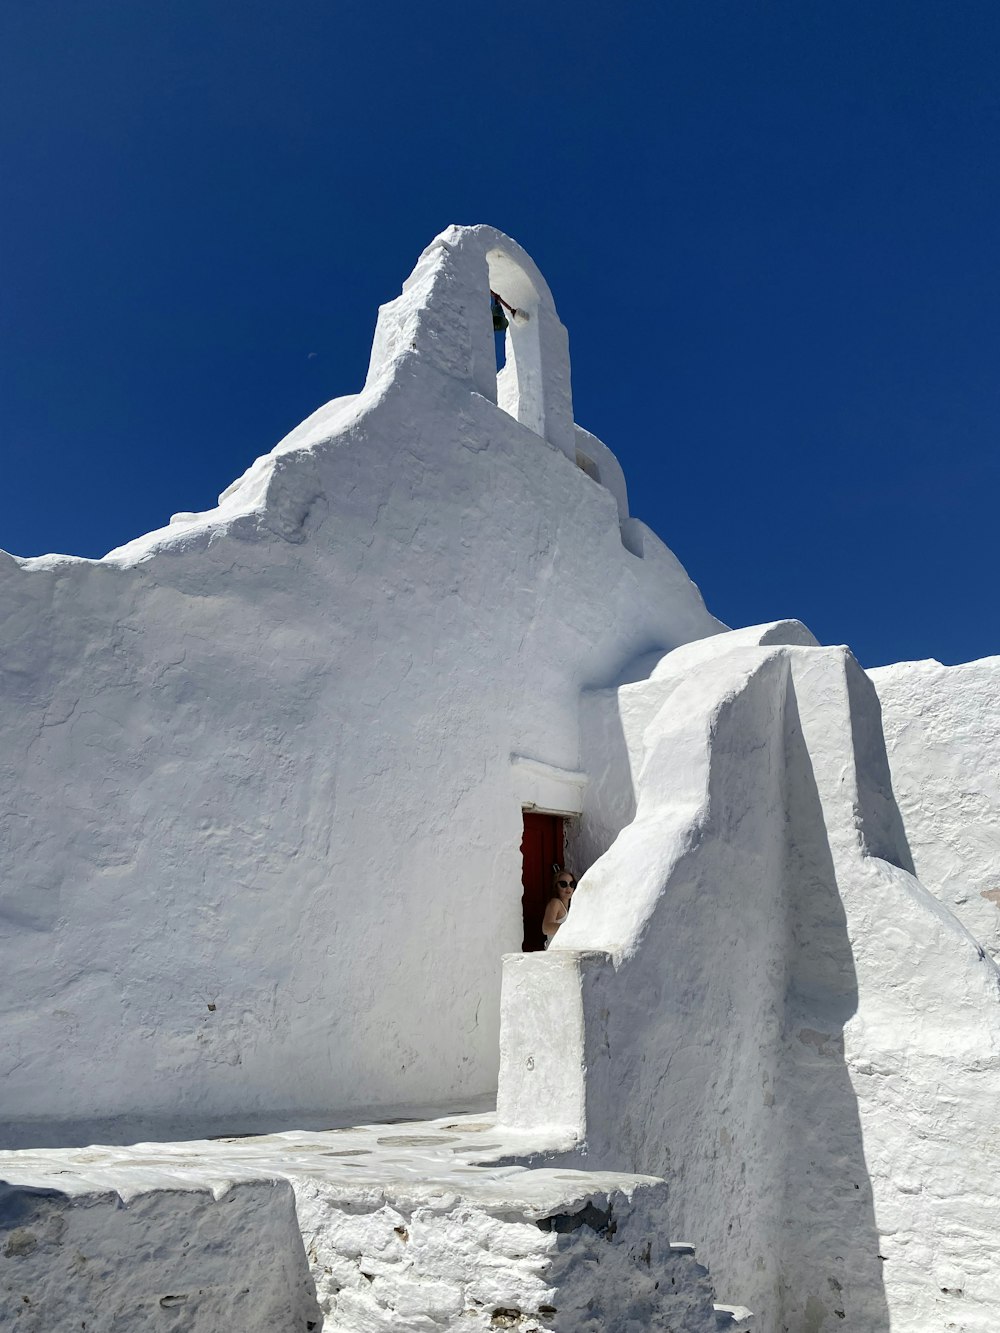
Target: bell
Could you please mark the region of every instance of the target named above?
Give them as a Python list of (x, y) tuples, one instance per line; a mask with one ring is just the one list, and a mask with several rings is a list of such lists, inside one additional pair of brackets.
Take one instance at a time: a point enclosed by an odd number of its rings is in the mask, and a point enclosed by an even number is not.
[(493, 329), (495, 333), (501, 333), (506, 331), (509, 326), (509, 322), (506, 316), (498, 298), (494, 296), (491, 303), (491, 309), (493, 324)]

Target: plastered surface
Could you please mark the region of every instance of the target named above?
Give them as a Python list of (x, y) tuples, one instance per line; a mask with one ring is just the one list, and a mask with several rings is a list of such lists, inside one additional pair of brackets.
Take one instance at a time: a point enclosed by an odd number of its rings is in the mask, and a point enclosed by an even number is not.
[(869, 672), (879, 695), (893, 783), (920, 878), (966, 926), (996, 960), (1000, 955), (1000, 656), (951, 667), (932, 661), (902, 663)]
[[(635, 814), (583, 878), (551, 957), (580, 957), (584, 1049), (573, 1046), (574, 1016), (560, 1035), (531, 1032), (523, 983), (505, 987), (499, 1108), (503, 1119), (522, 1128), (556, 1118), (523, 1071), (532, 1058), (539, 1088), (549, 1079), (548, 1066), (586, 1068), (585, 1117), (579, 1127), (591, 1165), (663, 1174), (670, 1184), (677, 1221), (708, 1257), (721, 1298), (747, 1301), (765, 1330), (986, 1330), (1000, 1295), (995, 1200), (1000, 1188), (994, 1109), (1000, 1096), (1000, 990), (996, 966), (962, 922), (916, 879), (903, 821), (894, 801), (875, 690), (845, 648), (820, 648), (799, 626), (736, 632), (678, 648), (647, 679), (618, 689), (621, 762), (633, 777)], [(622, 814), (618, 796), (598, 824), (612, 830)], [(606, 737), (614, 729), (607, 713), (596, 710)], [(603, 969), (581, 963), (607, 953)], [(512, 983), (524, 965), (511, 960)]]
[[(607, 447), (595, 448), (612, 491), (576, 467), (567, 339), (541, 274), (515, 243), (488, 228), (450, 228), (423, 253), (401, 296), (381, 310), (365, 390), (322, 407), (224, 493), (216, 510), (189, 515), (94, 562), (56, 555), (23, 561), (0, 554), (0, 705), (5, 741), (0, 761), (0, 1072), (5, 1143), (15, 1145), (213, 1132), (231, 1116), (293, 1125), (303, 1113), (460, 1102), (495, 1089), (501, 954), (521, 942), (521, 807), (534, 793), (512, 756), (566, 772), (578, 771), (580, 689), (613, 681), (634, 657), (720, 630), (675, 557), (647, 531), (641, 559), (623, 544), (624, 483)], [(498, 407), (489, 284), (508, 283), (531, 318), (513, 329), (525, 381), (520, 420)]]

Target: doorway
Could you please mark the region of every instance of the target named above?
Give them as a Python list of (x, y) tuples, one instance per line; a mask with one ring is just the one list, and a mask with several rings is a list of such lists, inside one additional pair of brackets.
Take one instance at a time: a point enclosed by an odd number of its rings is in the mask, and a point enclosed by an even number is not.
[(542, 923), (554, 876), (553, 865), (563, 866), (564, 844), (564, 816), (525, 810), (523, 814), (522, 871), (523, 894), (522, 899), (524, 929), (522, 952), (543, 951), (545, 944)]

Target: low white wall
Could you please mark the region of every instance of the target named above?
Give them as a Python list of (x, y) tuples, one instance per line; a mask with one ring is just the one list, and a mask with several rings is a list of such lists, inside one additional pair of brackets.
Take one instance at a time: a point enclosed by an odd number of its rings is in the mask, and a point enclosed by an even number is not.
[[(641, 561), (622, 547), (616, 498), (581, 472), (564, 452), (570, 366), (548, 287), (518, 246), (490, 228), (451, 229), (428, 247), (400, 297), (382, 310), (365, 392), (325, 406), (225, 493), (217, 510), (188, 516), (99, 560), (0, 558), (0, 611), (5, 637), (0, 696), (5, 742), (0, 761), (0, 1073), (5, 1141), (11, 1145), (218, 1133), (270, 1114), (274, 1128), (303, 1111), (456, 1103), (496, 1087), (500, 955), (521, 941), (521, 809), (525, 769), (512, 756), (578, 772), (580, 689), (613, 681), (631, 658), (719, 630), (675, 557), (651, 539)], [(555, 438), (546, 441), (497, 408), (486, 255), (501, 247), (529, 274), (546, 322), (546, 365), (564, 354), (544, 403)]]
[(24, 1333), (53, 1333), (83, 1329), (90, 1333), (160, 1330), (170, 1333), (218, 1333), (227, 1328), (247, 1333), (304, 1333), (323, 1325), (297, 1219), (293, 1189), (287, 1180), (239, 1182), (218, 1192), (185, 1184), (144, 1187), (124, 1199), (112, 1188), (75, 1193), (12, 1188), (0, 1181), (0, 1327)]
[(879, 695), (894, 790), (903, 816), (918, 875), (996, 959), (1000, 958), (1000, 673), (1000, 656), (949, 667), (934, 661), (902, 663), (868, 672)]
[[(636, 816), (584, 877), (552, 953), (607, 949), (613, 961), (583, 989), (587, 1161), (665, 1175), (677, 1222), (708, 1261), (721, 1297), (747, 1301), (763, 1329), (938, 1330), (951, 1318), (978, 1329), (999, 1297), (997, 1233), (986, 1203), (1000, 1188), (991, 1111), (1000, 1092), (1000, 992), (997, 969), (959, 923), (913, 878), (903, 825), (893, 800), (874, 690), (847, 650), (812, 647), (796, 633), (790, 646), (773, 644), (783, 633), (759, 635), (775, 646), (752, 647), (743, 633), (682, 647), (664, 659), (647, 684), (623, 687), (620, 719), (637, 790)], [(507, 1107), (507, 1067), (516, 1068), (518, 1052), (506, 1046), (499, 1105)], [(531, 1122), (528, 1096), (506, 1114)]]

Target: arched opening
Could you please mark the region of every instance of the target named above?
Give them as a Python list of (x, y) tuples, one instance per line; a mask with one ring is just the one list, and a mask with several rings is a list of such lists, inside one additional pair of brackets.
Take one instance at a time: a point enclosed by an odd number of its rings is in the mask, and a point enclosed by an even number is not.
[(539, 435), (545, 435), (538, 320), (539, 295), (524, 270), (503, 250), (497, 248), (487, 255), (490, 292), (500, 298), (508, 325), (502, 334), (497, 334), (497, 401), (502, 410)]

